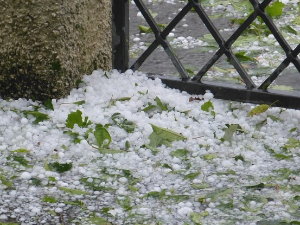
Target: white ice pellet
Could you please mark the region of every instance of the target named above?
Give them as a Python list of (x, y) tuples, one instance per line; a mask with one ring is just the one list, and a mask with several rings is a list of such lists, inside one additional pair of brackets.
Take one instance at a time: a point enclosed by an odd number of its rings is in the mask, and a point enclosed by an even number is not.
[(203, 99), (209, 100), (213, 99), (214, 95), (212, 93), (208, 92), (206, 92), (203, 97), (205, 98)]
[(194, 211), (190, 208), (188, 207), (181, 207), (183, 208), (179, 208), (177, 211), (178, 214), (183, 217), (188, 216), (190, 216), (190, 213)]
[(42, 209), (38, 208), (34, 207), (35, 208), (32, 208), (31, 212), (35, 214), (39, 214), (41, 210)]
[(120, 183), (124, 184), (127, 183), (128, 179), (126, 177), (122, 177), (118, 179)]
[(54, 211), (57, 213), (60, 213), (64, 210), (61, 208), (57, 207), (57, 209), (56, 207)]
[(21, 121), (22, 124), (27, 124), (28, 123), (28, 119), (26, 118), (22, 118)]
[(28, 172), (23, 172), (20, 177), (21, 179), (28, 180), (31, 178), (31, 174)]

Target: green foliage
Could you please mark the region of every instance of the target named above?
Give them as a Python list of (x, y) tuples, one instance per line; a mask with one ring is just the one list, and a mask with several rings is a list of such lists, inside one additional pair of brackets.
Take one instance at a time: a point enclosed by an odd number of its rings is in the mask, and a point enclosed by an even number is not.
[(55, 203), (59, 201), (57, 200), (53, 197), (49, 196), (45, 196), (42, 198), (42, 202)]
[(168, 110), (167, 106), (161, 102), (160, 98), (156, 96), (156, 98), (154, 99), (157, 104), (161, 109), (161, 110), (166, 111)]
[(243, 131), (239, 124), (226, 124), (227, 128), (226, 130), (225, 128), (225, 133), (221, 139), (223, 141), (227, 141), (231, 142), (232, 138), (234, 133), (238, 131), (242, 131), (243, 133)]
[(240, 62), (246, 62), (248, 61), (253, 62), (257, 61), (252, 57), (251, 57), (244, 55), (247, 53), (245, 52), (239, 52), (234, 54)]
[(25, 157), (25, 156), (19, 153), (18, 154), (14, 153), (12, 154), (11, 154), (7, 157), (6, 158), (8, 161), (8, 165), (13, 166), (11, 167), (15, 167), (17, 165), (21, 165), (25, 167), (26, 168), (31, 168), (34, 166), (30, 165), (29, 166), (29, 162)]
[(268, 5), (265, 10), (270, 17), (272, 17), (281, 16), (283, 11), (284, 4), (281, 2), (279, 2), (278, 0), (276, 1), (271, 5)]
[(112, 140), (110, 135), (108, 131), (103, 125), (99, 124), (97, 124), (94, 133), (94, 137), (96, 138), (99, 148), (108, 148)]
[(171, 144), (173, 141), (186, 140), (187, 138), (180, 134), (170, 130), (150, 124), (152, 126), (153, 132), (149, 135), (150, 143), (149, 145), (155, 148), (162, 145), (171, 146)]
[(191, 220), (197, 225), (202, 225), (202, 221), (203, 217), (207, 216), (210, 214), (206, 211), (203, 213), (199, 213), (191, 212), (190, 215)]
[(31, 178), (30, 180), (32, 185), (39, 186), (43, 183), (42, 182), (40, 179), (36, 178)]
[(198, 184), (191, 184), (191, 187), (194, 189), (205, 189), (210, 188), (210, 185), (207, 183), (202, 183)]
[(53, 111), (54, 109), (52, 102), (52, 101), (53, 100), (49, 99), (42, 102), (44, 103), (42, 103), (45, 107), (45, 108)]
[(23, 112), (27, 118), (29, 114), (30, 115), (31, 115), (35, 117), (35, 121), (34, 119), (33, 124), (38, 124), (40, 122), (47, 120), (51, 119), (50, 118), (47, 114), (42, 113), (38, 111), (23, 111)]
[(142, 110), (142, 111), (147, 112), (151, 110), (152, 109), (156, 108), (158, 106), (151, 104), (149, 105), (143, 109)]
[(232, 194), (233, 190), (232, 188), (228, 188), (224, 187), (226, 188), (221, 188), (207, 194), (205, 196), (206, 200), (208, 198), (210, 198), (212, 202), (213, 201), (218, 200), (222, 198), (226, 198), (228, 196), (226, 195)]
[(86, 127), (92, 124), (91, 121), (88, 121), (88, 117), (86, 116), (84, 120), (82, 120), (82, 112), (79, 110), (75, 111), (77, 112), (70, 112), (66, 121), (66, 125), (67, 127), (72, 129), (72, 127), (73, 129), (75, 124), (76, 124), (80, 127)]
[(244, 157), (240, 154), (236, 156), (233, 158), (237, 161), (240, 160), (244, 162), (245, 161)]
[(70, 163), (61, 163), (55, 162), (53, 163), (48, 163), (48, 167), (47, 168), (52, 171), (54, 171), (60, 173), (61, 173), (71, 170), (73, 166), (72, 162)]
[(268, 152), (269, 150), (270, 155), (274, 157), (278, 160), (289, 160), (293, 158), (293, 156), (291, 155), (287, 155), (280, 153), (276, 153), (273, 149), (266, 145), (264, 145), (265, 148)]
[(215, 112), (213, 111), (214, 107), (211, 101), (210, 100), (206, 102), (201, 106), (201, 110), (208, 112), (212, 112), (211, 113), (215, 118)]
[(263, 189), (265, 186), (265, 184), (263, 183), (259, 183), (259, 184), (247, 186), (245, 186), (246, 189), (259, 190)]
[(88, 220), (89, 224), (100, 225), (112, 225), (111, 223), (106, 221), (104, 218), (95, 216), (91, 216), (93, 217), (89, 217)]
[(93, 176), (92, 181), (89, 180), (89, 178), (81, 178), (80, 181), (82, 183), (86, 186), (90, 187), (92, 190), (97, 191), (115, 191), (115, 189), (108, 187), (102, 186), (99, 184), (103, 181), (102, 180), (98, 178), (94, 178)]
[(123, 208), (126, 210), (124, 211), (128, 211), (132, 209), (131, 202), (131, 201), (130, 197), (126, 196), (120, 196), (122, 197), (118, 197), (117, 200), (118, 204)]
[(176, 150), (171, 152), (171, 156), (173, 157), (177, 157), (177, 158), (185, 160), (186, 159), (188, 154), (188, 150), (184, 149), (178, 149)]
[(251, 110), (248, 114), (248, 116), (249, 116), (253, 117), (252, 116), (260, 114), (266, 111), (273, 105), (277, 102), (278, 102), (278, 100), (269, 105), (267, 104), (262, 104), (257, 106)]
[(213, 154), (205, 154), (207, 155), (203, 155), (203, 158), (206, 160), (211, 160), (218, 157), (217, 155)]
[(134, 131), (135, 127), (135, 123), (131, 121), (128, 120), (119, 113), (114, 113), (111, 117), (111, 118), (114, 122), (115, 124), (121, 128), (122, 128), (129, 133), (132, 133)]
[[(138, 26), (141, 33), (153, 33), (153, 32), (151, 28), (147, 26), (140, 25)], [(157, 24), (159, 28), (165, 29), (165, 27), (169, 24), (161, 24), (159, 23)]]
[(187, 180), (188, 179), (192, 180), (199, 176), (201, 173), (202, 172), (194, 172), (196, 173), (191, 173), (184, 176), (184, 179)]
[(12, 183), (3, 175), (0, 174), (0, 179), (1, 183), (7, 187), (8, 188), (12, 187)]
[(90, 195), (90, 193), (80, 190), (76, 189), (71, 189), (63, 187), (59, 187), (57, 188), (64, 192), (68, 194), (75, 195)]
[(125, 144), (125, 149), (127, 150), (131, 147), (129, 141), (126, 141)]

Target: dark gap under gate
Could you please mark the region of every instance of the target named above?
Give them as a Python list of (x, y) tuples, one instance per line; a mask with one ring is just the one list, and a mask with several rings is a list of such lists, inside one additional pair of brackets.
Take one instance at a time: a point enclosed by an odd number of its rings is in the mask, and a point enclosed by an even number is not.
[[(143, 0), (133, 0), (136, 6), (151, 29), (154, 35), (154, 39), (145, 50), (132, 65), (129, 65), (129, 6), (130, 2), (127, 0), (112, 0), (112, 22), (113, 28), (112, 33), (112, 37), (113, 68), (123, 72), (128, 69), (137, 70), (142, 66), (145, 61), (158, 47), (162, 47), (176, 69), (180, 77), (165, 75), (155, 75), (147, 74), (151, 78), (158, 77), (169, 87), (178, 89), (193, 94), (204, 94), (206, 90), (210, 90), (214, 94), (215, 98), (252, 103), (265, 103), (269, 104), (276, 102), (273, 106), (300, 109), (300, 96), (299, 92), (290, 92), (270, 89), (270, 86), (290, 64), (294, 65), (300, 78), (300, 62), (298, 55), (300, 52), (300, 43), (293, 49), (289, 44), (266, 11), (266, 9), (273, 0), (265, 0), (261, 2), (257, 0), (249, 0), (253, 8), (253, 12), (237, 28), (226, 40), (220, 33), (198, 0), (188, 0), (183, 7), (163, 29), (155, 20), (150, 10), (148, 9)], [(247, 30), (254, 20), (259, 16), (274, 37), (284, 52), (285, 58), (261, 84), (257, 85), (253, 80), (232, 50), (232, 46), (243, 33)], [(174, 52), (173, 48), (168, 40), (168, 36), (176, 26), (192, 9), (200, 21), (202, 21), (218, 46), (218, 48), (212, 55), (208, 57), (204, 66), (192, 77)], [(233, 84), (215, 80), (208, 81), (203, 79), (205, 75), (221, 57), (227, 58), (230, 63), (238, 73), (239, 79), (244, 82), (241, 84)]]

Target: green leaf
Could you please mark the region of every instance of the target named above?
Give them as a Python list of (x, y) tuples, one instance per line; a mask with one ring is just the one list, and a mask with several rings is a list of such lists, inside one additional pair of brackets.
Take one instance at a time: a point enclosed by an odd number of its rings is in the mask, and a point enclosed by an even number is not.
[(149, 27), (141, 25), (138, 26), (141, 33), (153, 33), (152, 29)]
[(212, 202), (213, 201), (221, 199), (219, 198), (224, 198), (228, 196), (226, 195), (232, 194), (233, 190), (232, 188), (221, 188), (209, 193), (204, 197), (206, 198), (210, 198)]
[(77, 124), (78, 124), (79, 127), (82, 127), (83, 125), (82, 116), (82, 112), (79, 110), (75, 111), (77, 112), (70, 112), (68, 115), (68, 117), (66, 121), (66, 126), (69, 128), (74, 128), (74, 125)]
[[(144, 144), (145, 147), (152, 151), (152, 152), (155, 156), (159, 151), (157, 148), (152, 146), (148, 144)], [(150, 139), (151, 134), (149, 137)]]
[(266, 116), (272, 119), (272, 120), (276, 122), (280, 121), (281, 122), (285, 122), (283, 120), (277, 117), (272, 115), (270, 115)]
[(277, 0), (277, 1), (272, 4), (273, 5), (268, 5), (265, 10), (266, 10), (266, 11), (270, 17), (279, 16), (281, 16), (283, 11), (284, 4), (281, 2), (280, 2)]
[(12, 187), (12, 183), (4, 176), (0, 174), (0, 180), (2, 184), (9, 188)]
[(245, 187), (246, 189), (250, 189), (259, 190), (263, 189), (265, 187), (264, 183), (260, 183), (256, 185), (246, 186)]
[(173, 169), (169, 164), (165, 163), (161, 166), (164, 168), (170, 169), (173, 170)]
[(55, 203), (59, 201), (57, 200), (53, 197), (49, 196), (45, 196), (42, 198), (42, 202)]
[(167, 106), (161, 102), (160, 98), (156, 96), (156, 98), (154, 99), (159, 107), (162, 109), (160, 110), (167, 111), (168, 110)]
[(76, 189), (71, 189), (63, 187), (59, 187), (57, 188), (64, 192), (68, 194), (77, 195), (90, 195), (90, 193), (80, 190)]
[(112, 149), (98, 148), (99, 152), (102, 154), (115, 154), (126, 153), (126, 151), (122, 150)]
[(118, 198), (117, 197), (117, 201), (119, 205), (125, 209), (125, 211), (128, 211), (132, 209), (131, 202), (130, 196), (129, 198), (128, 196), (124, 197), (123, 196)]
[(80, 100), (82, 101), (73, 102), (73, 104), (80, 105), (81, 105), (85, 104), (85, 100)]
[(128, 139), (125, 143), (125, 149), (127, 150), (131, 147), (129, 142)]
[(244, 157), (240, 154), (236, 156), (233, 158), (237, 161), (240, 160), (244, 162), (245, 161)]
[(188, 154), (188, 150), (184, 149), (178, 149), (176, 150), (171, 152), (171, 156), (174, 157), (176, 157), (180, 159), (186, 159)]
[(210, 187), (211, 186), (207, 183), (202, 183), (198, 184), (191, 184), (191, 187), (194, 189), (206, 189)]
[(45, 108), (53, 111), (54, 109), (52, 102), (52, 101), (53, 100), (49, 99), (42, 102), (44, 103), (42, 103), (45, 107)]
[(11, 151), (13, 153), (25, 153), (26, 154), (30, 152), (29, 150), (25, 149), (21, 149), (23, 148)]
[(53, 162), (55, 163), (48, 163), (48, 169), (52, 170), (50, 171), (55, 171), (59, 173), (61, 173), (71, 170), (73, 165), (71, 161), (71, 163), (63, 163), (61, 164), (57, 162)]
[(240, 125), (238, 124), (230, 124), (232, 125), (228, 125), (228, 127), (225, 131), (225, 133), (221, 140), (223, 141), (227, 141), (231, 142), (233, 135), (238, 129), (239, 127), (240, 129)]
[(206, 160), (210, 160), (218, 157), (214, 154), (206, 154), (208, 155), (204, 155), (203, 158)]
[(26, 115), (24, 116), (28, 116), (28, 114), (33, 116), (35, 117), (35, 121), (34, 119), (33, 124), (38, 124), (40, 122), (47, 120), (51, 119), (50, 118), (48, 115), (37, 111), (24, 111), (22, 112)]
[(74, 205), (82, 207), (84, 207), (84, 202), (83, 202), (79, 200), (75, 201), (64, 201), (64, 203), (70, 205)]
[(194, 172), (196, 173), (191, 173), (184, 176), (184, 180), (190, 179), (194, 179), (200, 175), (202, 173), (200, 172)]
[(162, 145), (170, 146), (170, 143), (174, 141), (184, 140), (188, 139), (187, 138), (180, 134), (170, 130), (150, 124), (152, 126), (153, 132), (149, 135), (150, 143), (149, 145), (155, 148)]
[(211, 101), (210, 100), (206, 102), (201, 106), (201, 110), (208, 112), (209, 112), (211, 108), (213, 111), (214, 107)]
[(95, 127), (94, 135), (97, 141), (99, 148), (108, 148), (112, 140), (110, 135), (106, 128), (102, 125), (100, 124), (96, 124), (96, 129)]
[(115, 124), (121, 128), (122, 128), (128, 132), (128, 133), (132, 133), (134, 131), (135, 127), (135, 123), (131, 121), (128, 120), (119, 113), (114, 113), (111, 117), (111, 118), (115, 123)]
[(25, 158), (23, 155), (12, 154), (10, 155), (5, 159), (16, 162), (27, 168), (29, 167), (33, 167), (27, 164), (29, 164), (29, 161), (26, 159)]
[(259, 105), (252, 109), (248, 114), (248, 116), (249, 116), (253, 117), (252, 116), (260, 114), (268, 110), (270, 106), (266, 104), (261, 104), (263, 105)]
[(291, 27), (290, 25), (287, 25), (282, 28), (282, 29), (288, 32), (289, 33), (297, 35), (298, 34), (296, 30)]
[(146, 107), (143, 109), (142, 110), (142, 111), (147, 112), (151, 110), (152, 109), (158, 107), (156, 105), (150, 104), (150, 105)]
[(106, 221), (105, 219), (101, 217), (94, 216), (89, 218), (88, 217), (89, 224), (98, 225), (112, 225), (111, 223)]
[(167, 196), (166, 199), (169, 200), (177, 202), (175, 203), (186, 201), (191, 198), (190, 197), (189, 195), (169, 195), (171, 196)]
[(92, 181), (89, 181), (89, 178), (82, 178), (81, 177), (80, 182), (89, 187), (95, 191), (115, 191), (115, 189), (108, 187), (102, 186), (99, 184), (103, 181), (102, 180), (98, 178), (94, 178), (93, 176)]
[(132, 192), (136, 192), (140, 189), (134, 186), (128, 185), (128, 189), (132, 191)]
[(195, 223), (197, 225), (202, 225), (202, 221), (203, 217), (207, 216), (210, 214), (206, 211), (205, 213), (199, 213), (191, 212), (190, 215), (191, 221)]
[(160, 196), (160, 192), (156, 191), (151, 191), (153, 192), (149, 192), (144, 195), (143, 198), (150, 198), (148, 197), (159, 198)]
[(38, 186), (40, 186), (42, 183), (43, 182), (39, 179), (35, 178), (31, 178), (30, 181), (31, 181), (33, 185)]
[(268, 110), (269, 108), (270, 107), (278, 101), (278, 100), (274, 102), (271, 105), (263, 104), (257, 106), (251, 110), (248, 114), (248, 116), (249, 116), (253, 117), (252, 116), (260, 114)]
[(236, 53), (234, 54), (239, 61), (242, 62), (252, 61), (251, 62), (257, 61), (253, 58), (245, 55), (246, 52), (238, 52), (240, 53)]

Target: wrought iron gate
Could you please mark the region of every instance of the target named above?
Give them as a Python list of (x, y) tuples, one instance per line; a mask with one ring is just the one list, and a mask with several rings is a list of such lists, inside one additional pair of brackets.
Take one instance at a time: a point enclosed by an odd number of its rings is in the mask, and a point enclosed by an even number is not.
[[(152, 43), (136, 61), (133, 65), (129, 66), (129, 4), (128, 0), (112, 0), (113, 42), (113, 68), (123, 72), (129, 68), (136, 71), (158, 46), (162, 46), (174, 65), (180, 76), (180, 78), (168, 76), (156, 75), (155, 77), (159, 77), (167, 86), (181, 90), (193, 94), (204, 94), (205, 90), (209, 90), (214, 94), (215, 98), (245, 102), (258, 103), (272, 103), (277, 101), (274, 106), (290, 108), (300, 109), (300, 94), (295, 92), (288, 92), (272, 90), (267, 89), (270, 85), (289, 64), (293, 63), (298, 71), (300, 77), (300, 61), (297, 55), (300, 53), (300, 44), (293, 50), (268, 15), (265, 10), (272, 0), (265, 0), (261, 3), (257, 0), (249, 0), (253, 7), (254, 11), (234, 33), (226, 41), (220, 34), (204, 10), (198, 0), (189, 0), (183, 8), (167, 26), (162, 32), (142, 0), (133, 0), (154, 33), (155, 39)], [(250, 25), (258, 16), (262, 19), (274, 36), (286, 54), (286, 58), (260, 86), (256, 86), (239, 61), (230, 48), (238, 38)], [(193, 8), (205, 25), (219, 46), (219, 48), (214, 55), (198, 73), (192, 79), (180, 61), (174, 53), (169, 43), (166, 38), (172, 30), (192, 8)], [(217, 61), (222, 55), (226, 55), (229, 61), (234, 67), (246, 85), (230, 84), (226, 83), (202, 81), (202, 78), (206, 73)]]

